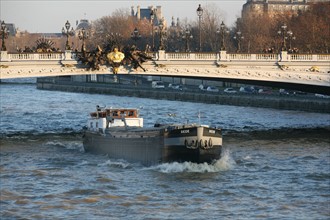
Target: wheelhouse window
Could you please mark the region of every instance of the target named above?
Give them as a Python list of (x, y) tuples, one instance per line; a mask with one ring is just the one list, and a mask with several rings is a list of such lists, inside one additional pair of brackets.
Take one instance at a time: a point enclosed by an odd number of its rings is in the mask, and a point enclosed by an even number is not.
[(128, 116), (132, 116), (130, 117), (134, 116), (134, 111), (129, 111), (128, 114)]

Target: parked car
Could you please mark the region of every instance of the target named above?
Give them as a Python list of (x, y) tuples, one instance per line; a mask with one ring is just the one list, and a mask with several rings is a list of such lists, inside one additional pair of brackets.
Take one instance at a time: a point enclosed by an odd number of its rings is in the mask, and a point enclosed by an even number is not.
[(239, 92), (246, 93), (252, 93), (255, 91), (250, 87), (240, 87)]
[(258, 93), (259, 89), (258, 87), (252, 86), (247, 86), (243, 87), (240, 87), (239, 92), (246, 93)]
[(206, 91), (213, 92), (219, 92), (219, 89), (215, 87), (211, 86), (208, 86), (206, 90)]
[(231, 88), (228, 88), (224, 89), (224, 92), (227, 93), (237, 93), (237, 91), (235, 89)]
[(176, 86), (178, 84), (174, 84), (170, 83), (168, 84), (168, 88), (171, 88)]
[(206, 86), (202, 84), (198, 86), (200, 90), (206, 90), (207, 88), (207, 86)]
[(289, 95), (294, 93), (284, 89), (279, 89), (279, 94), (282, 95)]
[(260, 94), (272, 94), (272, 91), (271, 90), (263, 89), (259, 89), (258, 92)]
[(297, 91), (293, 92), (296, 94), (294, 95), (307, 95), (307, 92)]
[(184, 88), (182, 85), (178, 84), (169, 84), (169, 86), (168, 87), (175, 90), (181, 90), (181, 92)]
[(161, 81), (153, 81), (152, 84), (152, 88), (159, 89), (164, 89), (165, 88), (165, 84)]

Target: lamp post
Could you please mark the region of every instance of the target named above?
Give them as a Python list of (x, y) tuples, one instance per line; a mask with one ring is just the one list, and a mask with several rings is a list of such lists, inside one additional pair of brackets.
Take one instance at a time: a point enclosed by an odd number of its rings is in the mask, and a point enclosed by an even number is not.
[(201, 5), (200, 3), (196, 11), (199, 18), (199, 50), (200, 52), (202, 47), (201, 36), (201, 19), (203, 14), (203, 10), (201, 6)]
[(69, 43), (69, 36), (73, 36), (74, 35), (74, 31), (72, 27), (70, 31), (70, 27), (71, 25), (68, 20), (65, 24), (65, 29), (63, 26), (62, 30), (62, 34), (66, 36), (67, 38), (65, 49), (66, 50), (71, 50)]
[(1, 51), (6, 51), (5, 40), (6, 39), (8, 38), (8, 31), (5, 23), (3, 22), (5, 21), (2, 21), (1, 26), (1, 34), (2, 42)]
[(280, 28), (277, 33), (278, 33), (278, 34), (282, 39), (282, 44), (281, 51), (285, 51), (287, 50), (286, 45), (287, 34), (288, 34), (286, 30), (287, 30), (287, 25), (285, 24), (283, 24)]
[(185, 41), (185, 52), (189, 52), (189, 40), (193, 38), (193, 36), (188, 28), (184, 29), (186, 30), (182, 30), (182, 39), (186, 40)]
[(159, 33), (159, 48), (157, 49), (161, 50), (165, 50), (164, 41), (164, 39), (166, 35), (166, 28), (164, 24), (164, 19), (162, 18), (159, 23), (158, 27), (159, 31), (158, 29)]
[(240, 52), (241, 48), (241, 40), (245, 39), (244, 38), (244, 35), (243, 37), (241, 31), (237, 31), (239, 32), (236, 32), (235, 36), (233, 37), (237, 42), (237, 52)]
[(136, 27), (135, 27), (132, 33), (131, 34), (131, 39), (135, 41), (135, 45), (138, 39), (139, 40), (141, 37), (141, 35)]
[(217, 30), (217, 33), (220, 34), (221, 38), (220, 45), (220, 49), (221, 51), (225, 51), (225, 34), (230, 32), (228, 31), (226, 31), (225, 25), (223, 21), (222, 22), (220, 26), (220, 29)]
[(289, 44), (289, 52), (293, 52), (292, 45), (292, 40), (295, 40), (296, 38), (293, 34), (293, 33), (291, 30), (287, 32), (288, 36)]
[(83, 29), (79, 31), (78, 36), (81, 41), (82, 39), (82, 43), (81, 52), (85, 52), (86, 50), (85, 44), (85, 40), (89, 38), (89, 35), (88, 31), (85, 30), (85, 28), (81, 28)]
[(152, 33), (152, 51), (154, 51), (154, 17), (155, 19), (154, 9), (151, 9), (150, 16), (151, 21)]

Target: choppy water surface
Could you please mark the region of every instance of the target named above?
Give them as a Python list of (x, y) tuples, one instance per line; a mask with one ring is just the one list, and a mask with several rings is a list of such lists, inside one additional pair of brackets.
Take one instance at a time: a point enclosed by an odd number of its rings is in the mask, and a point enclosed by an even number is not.
[[(7, 219), (330, 219), (330, 141), (329, 134), (330, 115), (256, 108), (228, 106), (111, 96), (45, 91), (36, 90), (35, 85), (9, 84), (0, 84), (1, 117), (0, 158), (0, 219)], [(177, 163), (161, 164), (149, 167), (112, 159), (105, 155), (92, 155), (83, 151), (81, 133), (89, 112), (93, 110), (97, 104), (120, 107), (139, 107), (146, 126), (152, 126), (156, 122), (199, 122), (198, 114), (202, 115), (200, 122), (224, 128), (224, 142), (225, 150), (222, 159), (211, 164)]]

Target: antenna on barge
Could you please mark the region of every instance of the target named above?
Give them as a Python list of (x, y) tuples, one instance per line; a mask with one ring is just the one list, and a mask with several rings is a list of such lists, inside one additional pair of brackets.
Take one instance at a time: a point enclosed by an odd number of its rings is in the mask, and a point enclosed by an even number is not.
[(128, 128), (126, 121), (126, 117), (125, 119), (126, 114), (121, 114), (121, 119), (124, 123), (126, 131), (127, 130), (127, 126)]

